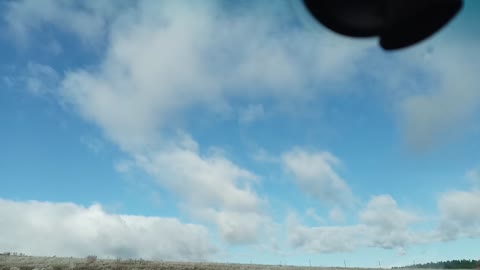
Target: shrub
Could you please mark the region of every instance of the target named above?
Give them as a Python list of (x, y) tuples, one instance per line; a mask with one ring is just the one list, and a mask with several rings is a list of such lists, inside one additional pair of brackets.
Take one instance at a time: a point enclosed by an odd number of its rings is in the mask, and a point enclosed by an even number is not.
[(63, 270), (63, 267), (59, 265), (55, 265), (54, 267), (53, 265), (53, 270)]
[(92, 264), (96, 262), (97, 260), (97, 256), (93, 255), (88, 255), (86, 258), (87, 264)]

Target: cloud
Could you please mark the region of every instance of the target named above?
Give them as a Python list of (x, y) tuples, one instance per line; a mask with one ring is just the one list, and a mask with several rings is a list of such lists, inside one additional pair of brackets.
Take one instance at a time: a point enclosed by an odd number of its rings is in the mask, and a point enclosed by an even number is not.
[[(478, 70), (480, 61), (476, 52), (477, 42), (470, 40), (462, 43), (449, 41), (445, 39), (440, 39), (429, 46), (435, 46), (435, 53), (426, 61), (418, 54), (422, 52), (422, 47), (404, 55), (406, 60), (412, 64), (423, 69), (423, 75), (433, 81), (420, 92), (409, 96), (400, 102), (400, 112), (403, 118), (406, 137), (408, 143), (415, 148), (422, 150), (427, 149), (433, 145), (443, 142), (450, 137), (462, 135), (465, 131), (480, 107), (480, 91), (476, 71)], [(418, 81), (427, 79), (421, 78)]]
[(342, 206), (348, 206), (352, 204), (354, 199), (351, 189), (348, 185), (334, 170), (334, 166), (338, 165), (340, 161), (329, 152), (309, 152), (299, 148), (296, 148), (283, 155), (283, 163), (287, 171), (293, 174), (298, 185), (304, 192), (324, 203), (332, 204)]
[(268, 218), (264, 216), (263, 209), (266, 202), (258, 196), (251, 186), (260, 179), (257, 175), (239, 167), (219, 154), (203, 156), (199, 153), (198, 147), (193, 141), (185, 142), (183, 147), (175, 146), (170, 149), (148, 155), (137, 155), (137, 165), (145, 170), (155, 177), (159, 184), (166, 186), (179, 195), (184, 206), (191, 215), (205, 221), (209, 221), (218, 225), (222, 237), (229, 243), (252, 243), (258, 240), (263, 227), (268, 224)]
[(348, 252), (358, 248), (361, 246), (360, 240), (366, 234), (362, 232), (365, 230), (365, 226), (337, 227), (329, 227), (325, 226), (319, 227), (309, 227), (302, 225), (291, 223), (288, 229), (288, 237), (290, 245), (295, 248), (299, 248), (307, 252), (316, 253), (325, 253)]
[(451, 191), (441, 195), (438, 201), (438, 205), (440, 212), (440, 222), (438, 230), (439, 235), (442, 240), (452, 240), (464, 237), (475, 238), (480, 237), (480, 217), (477, 210), (480, 209), (480, 191), (475, 190), (473, 191)]
[(395, 200), (389, 195), (381, 195), (373, 197), (368, 203), (367, 206), (364, 210), (360, 212), (360, 219), (362, 223), (367, 225), (374, 226), (378, 226), (387, 232), (394, 230), (404, 230), (410, 225), (418, 221), (419, 221), (419, 217), (416, 215), (408, 211), (399, 208)]
[(478, 212), (480, 205), (480, 193), (477, 189), (472, 191), (452, 191), (442, 194), (438, 201), (438, 207), (440, 215), (438, 227), (427, 230), (415, 229), (415, 225), (425, 220), (420, 215), (410, 210), (400, 208), (395, 200), (389, 195), (380, 195), (372, 197), (365, 207), (358, 212), (359, 221), (357, 224), (341, 226), (306, 226), (301, 224), (299, 219), (294, 215), (289, 215), (287, 219), (289, 245), (305, 251), (315, 253), (325, 253), (348, 252), (367, 247), (404, 250), (410, 246), (420, 244), (448, 241), (464, 238), (480, 238), (480, 219)]
[(182, 223), (174, 218), (153, 217), (110, 214), (104, 211), (100, 205), (96, 204), (89, 207), (85, 207), (71, 203), (59, 203), (32, 201), (23, 202), (0, 199), (0, 225), (2, 229), (0, 233), (0, 245), (3, 249), (36, 255), (53, 256), (77, 256), (81, 257), (93, 254), (104, 257), (140, 258), (162, 260), (207, 260), (215, 254), (215, 248), (210, 241), (206, 227), (199, 225)]
[[(79, 69), (66, 74), (61, 92), (66, 102), (74, 106), (86, 118), (104, 128), (108, 136), (124, 148), (152, 146), (153, 141), (158, 140), (158, 131), (175, 127), (175, 120), (191, 108), (200, 108), (205, 111), (220, 114), (230, 111), (236, 97), (253, 101), (264, 98), (287, 101), (291, 104), (307, 99), (320, 92), (327, 92), (329, 87), (309, 87), (320, 79), (327, 81), (340, 77), (344, 79), (356, 66), (351, 63), (361, 56), (365, 48), (361, 46), (350, 46), (351, 41), (339, 38), (334, 35), (325, 37), (329, 42), (321, 42), (320, 37), (300, 28), (285, 27), (293, 19), (287, 15), (285, 19), (268, 14), (273, 8), (265, 8), (260, 4), (252, 6), (248, 13), (233, 14), (228, 16), (223, 15), (226, 11), (215, 5), (203, 5), (173, 1), (143, 1), (112, 26), (105, 56), (98, 68), (91, 70)], [(254, 16), (257, 9), (267, 12), (264, 16)], [(260, 110), (254, 108), (256, 115)]]
[[(98, 43), (104, 36), (108, 30), (110, 24), (118, 14), (119, 10), (123, 7), (125, 7), (126, 1), (121, 0), (114, 3), (106, 1), (80, 2), (76, 2), (61, 0), (41, 0), (35, 1), (21, 0), (6, 3), (6, 12), (4, 19), (14, 37), (23, 45), (27, 45), (31, 42), (30, 35), (34, 30), (40, 30), (42, 26), (46, 24), (54, 26), (61, 30), (72, 33), (80, 38), (85, 44), (93, 44)], [(55, 47), (54, 51), (59, 51)]]
[(239, 211), (231, 211), (226, 210), (222, 211), (218, 211), (214, 214), (217, 223), (220, 229), (221, 236), (229, 243), (238, 244), (249, 244), (253, 243), (258, 244), (264, 244), (265, 241), (269, 241), (268, 234), (272, 228), (273, 224), (269, 217), (266, 217), (265, 214), (254, 211), (245, 212)]
[(250, 182), (256, 180), (257, 176), (245, 170), (238, 167), (223, 157), (212, 156), (202, 157), (196, 152), (189, 149), (173, 149), (170, 151), (156, 153), (149, 157), (144, 156), (138, 157), (138, 164), (152, 174), (156, 176), (158, 180), (170, 186), (187, 199), (194, 205), (218, 205), (237, 210), (250, 210), (255, 209), (261, 202), (250, 187)]
[(289, 216), (287, 221), (288, 227), (288, 236), (289, 242), (293, 247), (300, 248), (308, 252), (320, 253), (349, 252), (360, 248), (369, 247), (373, 247), (389, 249), (406, 247), (410, 245), (429, 241), (430, 235), (412, 231), (410, 227), (416, 223), (421, 219), (415, 214), (406, 210), (399, 208), (395, 200), (390, 195), (380, 195), (372, 198), (365, 207), (359, 214), (360, 224), (344, 226), (322, 226), (310, 227), (300, 224), (295, 216)]

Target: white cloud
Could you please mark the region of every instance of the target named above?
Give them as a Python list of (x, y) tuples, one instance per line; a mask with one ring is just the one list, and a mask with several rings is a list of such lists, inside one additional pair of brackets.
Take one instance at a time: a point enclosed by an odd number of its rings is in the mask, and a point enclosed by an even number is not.
[(335, 172), (334, 167), (339, 164), (339, 160), (329, 152), (309, 152), (299, 148), (296, 148), (283, 155), (283, 162), (287, 171), (291, 172), (300, 188), (306, 193), (319, 200), (324, 203), (333, 204), (341, 206), (349, 206), (355, 201), (351, 190), (347, 183)]
[(399, 208), (395, 200), (388, 195), (380, 195), (372, 198), (364, 209), (359, 213), (360, 223), (355, 225), (341, 226), (322, 226), (310, 227), (299, 224), (299, 221), (293, 216), (289, 216), (288, 221), (288, 235), (289, 243), (294, 247), (301, 248), (306, 251), (315, 253), (346, 252), (365, 247), (394, 248), (402, 248), (410, 245), (427, 241), (430, 239), (428, 234), (420, 233), (412, 231), (410, 227), (420, 220), (418, 216), (406, 210)]
[(220, 155), (201, 156), (196, 145), (187, 146), (191, 143), (186, 143), (187, 147), (176, 147), (149, 155), (137, 155), (137, 164), (155, 177), (159, 183), (168, 187), (181, 196), (184, 207), (194, 216), (202, 220), (216, 223), (224, 240), (231, 243), (249, 243), (254, 242), (261, 238), (261, 232), (269, 221), (263, 212), (265, 202), (255, 192), (251, 186), (260, 179), (256, 175), (239, 167)]
[(316, 253), (328, 253), (347, 252), (352, 251), (362, 246), (360, 239), (365, 236), (364, 229), (365, 231), (365, 226), (338, 227), (328, 227), (324, 226), (320, 227), (309, 227), (301, 225), (290, 225), (288, 233), (289, 235), (289, 243), (295, 248), (300, 248), (307, 252)]
[(219, 226), (220, 234), (224, 240), (231, 244), (264, 244), (270, 240), (268, 234), (274, 225), (273, 221), (267, 216), (265, 214), (258, 211), (236, 211), (228, 209), (223, 210), (203, 209), (195, 209), (195, 215), (212, 220)]
[(368, 203), (365, 209), (360, 212), (359, 216), (361, 223), (369, 227), (373, 235), (371, 237), (372, 242), (370, 245), (388, 248), (403, 247), (412, 244), (427, 241), (427, 235), (420, 236), (420, 235), (409, 230), (410, 226), (421, 221), (421, 218), (413, 212), (400, 208), (395, 200), (389, 195), (380, 195), (372, 198)]
[(476, 190), (472, 191), (451, 191), (441, 195), (438, 202), (438, 206), (440, 211), (440, 224), (438, 229), (439, 237), (443, 240), (452, 240), (464, 237), (468, 237), (472, 238), (476, 237), (480, 237), (480, 217), (479, 213), (480, 205), (480, 191)]
[(463, 42), (452, 42), (443, 38), (432, 42), (436, 52), (426, 62), (420, 55), (423, 51), (424, 45), (404, 55), (406, 59), (416, 66), (421, 68), (425, 71), (423, 76), (429, 76), (432, 81), (422, 92), (406, 97), (400, 104), (400, 110), (404, 120), (406, 138), (410, 145), (418, 149), (424, 149), (430, 147), (434, 144), (444, 142), (448, 137), (461, 135), (465, 131), (480, 107), (480, 90), (476, 71), (479, 67), (480, 60), (477, 53), (478, 41), (470, 40)]
[(195, 205), (218, 205), (236, 210), (253, 210), (257, 208), (261, 202), (252, 189), (250, 183), (256, 180), (257, 176), (249, 172), (238, 167), (223, 157), (202, 157), (197, 153), (188, 149), (172, 149), (172, 151), (159, 152), (150, 157), (143, 156), (138, 158), (139, 164), (149, 172), (156, 176), (159, 181), (168, 185), (181, 194)]
[[(233, 15), (226, 18), (217, 7), (173, 1), (140, 1), (137, 8), (121, 18), (117, 24), (113, 24), (105, 58), (96, 71), (79, 70), (68, 73), (63, 83), (63, 94), (66, 101), (73, 105), (87, 118), (104, 128), (108, 136), (125, 148), (145, 146), (158, 138), (157, 130), (173, 126), (172, 118), (180, 117), (188, 108), (197, 107), (216, 113), (224, 113), (234, 106), (229, 100), (238, 97), (253, 100), (264, 97), (287, 100), (291, 103), (311, 97), (315, 92), (328, 91), (325, 87), (306, 87), (320, 78), (331, 80), (340, 76), (344, 78), (352, 68), (350, 62), (360, 57), (363, 47), (349, 46), (351, 42), (331, 35), (328, 42), (320, 42), (320, 37), (306, 32), (291, 30), (287, 33), (275, 34), (285, 22), (274, 16), (251, 17), (247, 14)], [(332, 59), (332, 55), (339, 55)]]
[(93, 254), (103, 257), (127, 257), (163, 260), (207, 260), (214, 255), (215, 249), (210, 241), (207, 230), (204, 226), (192, 224), (185, 224), (174, 218), (153, 217), (110, 214), (104, 211), (100, 205), (95, 204), (87, 208), (71, 203), (58, 203), (33, 201), (23, 202), (0, 199), (0, 246), (5, 250), (16, 251), (34, 255), (55, 256), (77, 256), (81, 257)]
[(242, 123), (246, 124), (254, 122), (260, 120), (265, 117), (265, 112), (262, 104), (251, 104), (245, 108), (241, 109), (239, 113), (239, 122)]
[(296, 216), (290, 215), (287, 220), (288, 230), (288, 239), (291, 246), (313, 253), (348, 252), (365, 247), (372, 247), (404, 250), (412, 245), (453, 240), (464, 238), (475, 238), (480, 237), (480, 218), (478, 211), (480, 204), (480, 191), (453, 191), (443, 194), (439, 199), (438, 204), (440, 215), (438, 228), (427, 230), (416, 229), (412, 226), (424, 221), (418, 214), (410, 210), (400, 208), (395, 200), (389, 195), (374, 196), (358, 214), (359, 220), (358, 224), (342, 226), (316, 226), (310, 227), (301, 224)]
[(419, 217), (416, 215), (408, 211), (399, 208), (396, 201), (392, 197), (388, 195), (380, 195), (374, 197), (368, 202), (367, 206), (364, 210), (360, 212), (360, 219), (364, 224), (372, 226), (378, 226), (387, 232), (390, 231), (399, 229), (404, 230), (410, 225), (418, 221), (419, 221)]

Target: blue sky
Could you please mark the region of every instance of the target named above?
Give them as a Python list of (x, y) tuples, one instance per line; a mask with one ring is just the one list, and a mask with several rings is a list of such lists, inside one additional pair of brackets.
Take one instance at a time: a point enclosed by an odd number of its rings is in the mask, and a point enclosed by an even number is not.
[(312, 23), (296, 1), (261, 2), (245, 1), (239, 3), (178, 1), (8, 1), (1, 3), (0, 74), (0, 225), (0, 249), (36, 255), (126, 257), (154, 259), (309, 265), (340, 266), (346, 261), (349, 266), (391, 266), (451, 259), (479, 259), (475, 251), (480, 245), (480, 127), (476, 119), (480, 114), (479, 64), (478, 3), (468, 0), (462, 13), (441, 32), (418, 46), (392, 53), (383, 52), (372, 39), (360, 40), (341, 37)]

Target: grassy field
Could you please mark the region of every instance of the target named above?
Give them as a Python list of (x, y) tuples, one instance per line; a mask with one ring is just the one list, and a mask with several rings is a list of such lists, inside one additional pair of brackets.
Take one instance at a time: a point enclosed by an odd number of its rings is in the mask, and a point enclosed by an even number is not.
[(187, 262), (158, 262), (138, 260), (113, 260), (99, 259), (94, 262), (87, 260), (87, 258), (70, 258), (48, 257), (18, 256), (10, 256), (0, 255), (0, 270), (91, 270), (147, 270), (151, 269), (166, 270), (320, 270), (332, 270), (359, 269), (357, 268), (309, 267), (291, 266), (248, 264), (207, 263), (203, 262), (199, 263)]
[[(111, 270), (147, 270), (151, 269), (162, 270), (338, 270), (369, 269), (367, 268), (351, 268), (319, 267), (289, 266), (250, 264), (229, 264), (225, 263), (189, 262), (161, 262), (138, 260), (119, 260), (99, 259), (94, 261), (83, 258), (40, 257), (28, 256), (10, 256), (0, 255), (0, 270)], [(411, 270), (420, 270), (411, 268)], [(379, 268), (374, 269), (379, 270)]]

